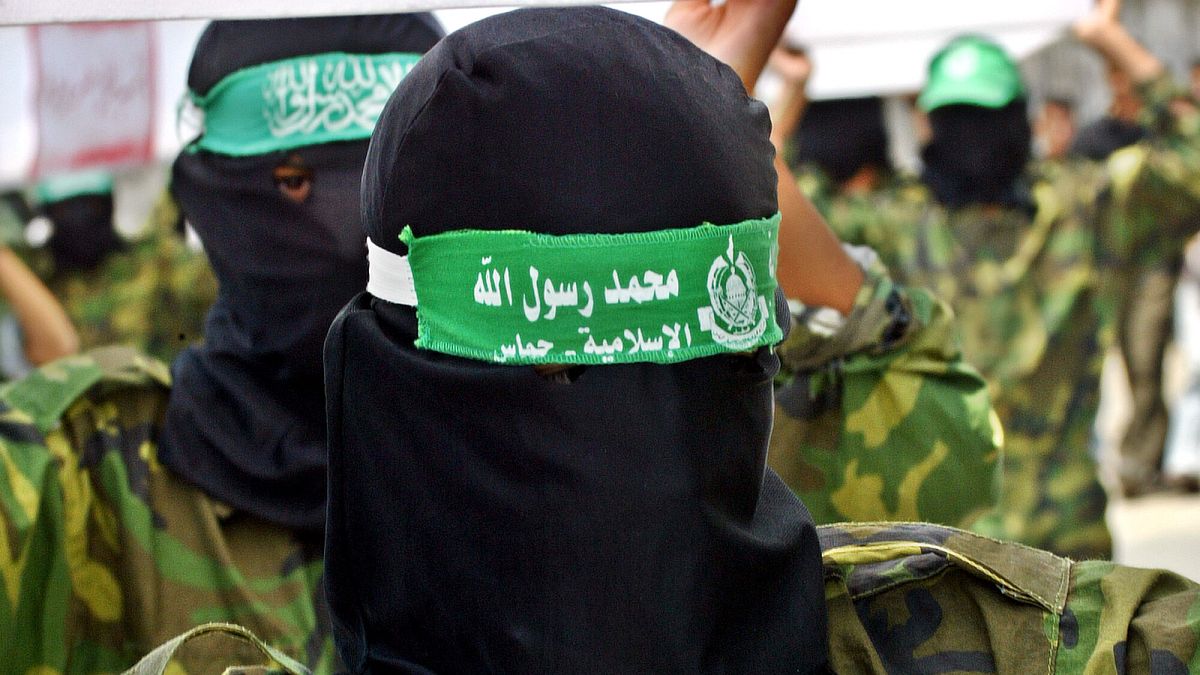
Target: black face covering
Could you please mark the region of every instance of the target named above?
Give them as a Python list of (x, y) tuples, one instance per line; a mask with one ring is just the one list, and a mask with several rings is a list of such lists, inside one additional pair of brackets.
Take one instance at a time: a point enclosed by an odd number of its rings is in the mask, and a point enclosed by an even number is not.
[(123, 248), (123, 242), (115, 230), (113, 220), (114, 208), (113, 195), (109, 193), (81, 195), (50, 203), (42, 206), (46, 216), (53, 224), (53, 232), (47, 244), (53, 258), (55, 273), (92, 270), (99, 266), (108, 255)]
[(942, 204), (952, 208), (976, 204), (994, 204), (1008, 207), (1031, 208), (1031, 202), (1026, 188), (1020, 179), (1031, 156), (1032, 131), (1027, 117), (1025, 99), (1017, 99), (1003, 108), (993, 109), (970, 105), (949, 105), (929, 112), (932, 140), (921, 152), (925, 166), (922, 178)]
[[(325, 354), (330, 441), (330, 495), (325, 574), (340, 656), (356, 672), (807, 672), (825, 661), (825, 626), (819, 549), (805, 508), (765, 466), (777, 359), (769, 349), (710, 357), (672, 365), (638, 364), (577, 367), (569, 384), (541, 377), (530, 367), (483, 363), (416, 349), (416, 311), (360, 294), (331, 327)], [(764, 217), (777, 211), (767, 110), (744, 94), (738, 76), (669, 30), (612, 9), (523, 10), (487, 19), (444, 39), (411, 74), (389, 102), (372, 141), (363, 180), (364, 225), (375, 243), (402, 252), (397, 235), (406, 224), (419, 236), (461, 228), (518, 228), (554, 234), (638, 232)]]
[(863, 98), (816, 101), (809, 104), (794, 137), (797, 163), (812, 163), (822, 170), (830, 179), (839, 184), (849, 179), (864, 166), (875, 166), (881, 169), (889, 169), (888, 143), (884, 120), (882, 98)]
[(1141, 141), (1148, 136), (1145, 128), (1135, 123), (1125, 121), (1109, 115), (1081, 128), (1071, 143), (1069, 154), (1099, 161), (1104, 160), (1115, 151)]
[[(365, 244), (358, 217), (358, 188), (367, 145), (366, 140), (302, 147), (291, 151), (235, 158), (203, 151), (181, 153), (173, 168), (172, 191), (202, 240), (219, 282), (219, 296), (205, 323), (205, 345), (182, 352), (173, 365), (174, 383), (159, 455), (164, 464), (216, 497), (240, 509), (289, 527), (319, 531), (324, 526), (326, 458), (320, 349), (329, 324), (341, 306), (366, 284)], [(188, 80), (190, 88), (202, 94), (231, 72), (250, 65), (299, 55), (338, 51), (352, 53), (425, 52), (441, 35), (427, 15), (214, 22), (201, 38)], [(295, 154), (313, 174), (311, 192), (301, 204), (291, 200), (275, 185), (272, 171)]]

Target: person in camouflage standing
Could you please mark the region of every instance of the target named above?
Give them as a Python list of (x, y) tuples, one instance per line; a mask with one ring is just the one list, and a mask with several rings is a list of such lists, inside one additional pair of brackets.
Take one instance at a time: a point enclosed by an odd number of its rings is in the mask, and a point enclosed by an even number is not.
[[(849, 314), (797, 303), (797, 324), (792, 337), (779, 348), (784, 373), (777, 388), (775, 422), (768, 463), (805, 502), (817, 523), (848, 521), (922, 521), (968, 527), (997, 503), (1001, 431), (977, 373), (963, 361), (952, 312), (926, 290), (894, 284), (877, 255), (862, 247), (852, 252), (866, 270), (868, 281)], [(785, 119), (773, 120), (772, 138), (777, 148), (787, 139), (778, 135), (776, 126), (796, 128), (788, 155), (800, 168), (798, 183), (817, 208), (831, 218), (841, 217), (841, 209), (852, 207), (873, 212), (872, 195), (894, 181), (880, 98), (821, 101), (801, 106), (804, 78), (794, 78), (781, 109), (784, 115), (804, 114), (798, 126)]]
[[(120, 671), (162, 640), (206, 620), (239, 622), (321, 672), (335, 669), (320, 581), (325, 489), (325, 443), (320, 344), (336, 310), (367, 281), (356, 193), (367, 141), (383, 100), (442, 32), (429, 14), (212, 23), (199, 40), (188, 81), (194, 99), (205, 115), (204, 133), (182, 152), (173, 167), (172, 192), (208, 249), (221, 290), (205, 326), (205, 345), (190, 347), (174, 361), (173, 369), (124, 347), (103, 348), (54, 362), (0, 389), (0, 650), (4, 672), (88, 673)], [(207, 672), (223, 651), (203, 643), (178, 659), (177, 668)]]
[[(1145, 259), (1135, 258), (1115, 283), (1121, 290), (1114, 328), (1129, 387), (1132, 406), (1129, 421), (1119, 441), (1116, 475), (1120, 489), (1125, 496), (1131, 497), (1171, 487), (1161, 468), (1170, 421), (1163, 393), (1164, 357), (1172, 335), (1175, 289), (1182, 271), (1184, 250), (1180, 249), (1172, 255), (1152, 254)], [(1110, 62), (1107, 74), (1112, 100), (1106, 115), (1081, 129), (1070, 148), (1071, 153), (1094, 161), (1106, 161), (1113, 152), (1143, 140), (1148, 133), (1141, 123), (1142, 100), (1128, 74)]]
[(49, 177), (37, 184), (36, 201), (53, 230), (44, 248), (25, 251), (33, 266), (65, 308), (79, 332), (82, 349), (111, 344), (127, 344), (156, 357), (170, 362), (181, 349), (200, 340), (203, 320), (216, 295), (216, 283), (205, 255), (189, 248), (176, 229), (178, 210), (166, 195), (155, 205), (144, 233), (134, 241), (125, 241), (114, 227), (113, 179), (109, 173), (97, 171)]
[(1196, 136), (1167, 111), (1172, 90), (1160, 62), (1132, 39), (1117, 19), (1117, 3), (1105, 0), (1076, 28), (1080, 38), (1128, 71), (1143, 88), (1148, 110), (1157, 113), (1154, 138), (1116, 155), (1105, 165), (1045, 165), (1042, 172), (1028, 172), (1030, 131), (1019, 73), (1010, 58), (996, 45), (976, 36), (957, 39), (935, 57), (918, 103), (928, 112), (934, 136), (923, 152), (926, 167), (921, 182), (909, 182), (863, 202), (827, 211), (832, 225), (845, 240), (874, 246), (901, 281), (929, 288), (953, 307), (964, 330), (964, 356), (987, 377), (1005, 432), (1002, 509), (976, 525), (979, 530), (1081, 559), (1111, 556), (1111, 539), (1104, 520), (1106, 499), (1089, 446), (1098, 403), (1101, 357), (1110, 339), (1114, 304), (1120, 300), (1114, 272), (1133, 258), (1177, 251), (1194, 227), (1199, 200), (1192, 186), (1181, 180), (1195, 156)]

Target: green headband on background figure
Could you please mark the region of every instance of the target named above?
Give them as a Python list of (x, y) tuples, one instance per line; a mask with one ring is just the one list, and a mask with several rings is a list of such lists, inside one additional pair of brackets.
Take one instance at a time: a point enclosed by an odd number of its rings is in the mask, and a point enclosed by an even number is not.
[(102, 170), (89, 170), (52, 176), (42, 179), (36, 186), (34, 191), (37, 203), (42, 205), (49, 204), (84, 195), (110, 195), (113, 191), (113, 177), (110, 172)]
[(235, 71), (221, 80), (204, 96), (189, 92), (192, 102), (204, 112), (204, 133), (189, 147), (230, 156), (248, 156), (312, 145), (369, 138), (383, 108), (394, 89), (422, 57), (416, 53), (350, 54), (336, 52), (299, 57), (261, 64)]
[(510, 364), (597, 364), (641, 362), (672, 363), (723, 353), (742, 352), (777, 343), (784, 337), (775, 317), (775, 266), (780, 215), (723, 226), (704, 224), (694, 228), (623, 234), (548, 235), (519, 231), (459, 230), (419, 238), (407, 227), (399, 237), (409, 247), (407, 257), (386, 251), (368, 239), (370, 278), (367, 291), (382, 300), (416, 307), (418, 323), (417, 347), (473, 359)]

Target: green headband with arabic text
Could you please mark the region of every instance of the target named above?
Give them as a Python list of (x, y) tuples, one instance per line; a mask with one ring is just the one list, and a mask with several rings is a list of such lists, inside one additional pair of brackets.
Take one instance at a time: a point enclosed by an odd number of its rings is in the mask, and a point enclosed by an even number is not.
[(621, 234), (551, 235), (512, 230), (496, 231), (458, 230), (418, 238), (407, 226), (399, 237), (408, 247), (407, 257), (386, 251), (368, 239), (370, 278), (367, 291), (382, 300), (415, 307), (418, 320), (416, 347), (472, 359), (509, 364), (602, 364), (639, 362), (672, 363), (723, 353), (742, 352), (777, 343), (784, 337), (775, 315), (775, 268), (780, 215), (721, 226), (706, 223), (692, 228)]
[(203, 111), (203, 134), (188, 148), (235, 156), (248, 156), (312, 145), (369, 138), (388, 98), (422, 56), (414, 53), (355, 54), (334, 52), (286, 59), (243, 68), (223, 78), (204, 95), (189, 93), (192, 102)]

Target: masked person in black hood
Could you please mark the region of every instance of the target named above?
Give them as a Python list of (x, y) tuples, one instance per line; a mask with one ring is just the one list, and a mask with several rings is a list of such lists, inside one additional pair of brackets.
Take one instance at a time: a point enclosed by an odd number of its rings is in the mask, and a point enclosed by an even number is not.
[(885, 185), (892, 173), (882, 97), (865, 97), (818, 101), (808, 104), (792, 138), (794, 166), (817, 170), (832, 183), (834, 189), (844, 192), (866, 193)]
[[(0, 645), (8, 670), (70, 672), (120, 671), (162, 640), (205, 620), (237, 622), (323, 672), (334, 666), (327, 617), (321, 598), (321, 544), (325, 510), (325, 423), (321, 377), (321, 341), (336, 312), (366, 280), (365, 239), (358, 220), (358, 182), (373, 125), (392, 90), (443, 32), (429, 14), (212, 23), (201, 36), (189, 74), (189, 88), (204, 117), (203, 132), (179, 155), (171, 182), (181, 209), (203, 240), (220, 284), (220, 295), (208, 319), (206, 344), (185, 351), (174, 363), (173, 381), (161, 363), (121, 349), (109, 349), (59, 361), (0, 391), (7, 422), (0, 426), (5, 467), (0, 493), (0, 557), (19, 550), (24, 571), (5, 577), (10, 602), (0, 607)], [(203, 641), (179, 660), (191, 672), (208, 671), (223, 651)], [(13, 447), (20, 448), (16, 463), (7, 461)]]
[(369, 289), (350, 303), (330, 330), (325, 356), (330, 435), (330, 505), (326, 554), (329, 596), (340, 655), (354, 672), (808, 672), (825, 663), (824, 615), (816, 535), (804, 506), (764, 464), (772, 415), (772, 380), (780, 365), (772, 349), (790, 322), (773, 274), (779, 217), (766, 107), (747, 96), (738, 74), (669, 29), (612, 9), (522, 10), (486, 19), (447, 37), (425, 57), (389, 102), (374, 136), (363, 177), (363, 206), (371, 263)]
[(124, 248), (124, 243), (116, 231), (114, 220), (113, 178), (108, 172), (97, 171), (64, 175), (44, 180), (38, 185), (37, 196), (40, 209), (52, 225), (52, 232), (46, 244), (51, 254), (55, 274), (92, 270), (99, 266), (107, 256)]
[(198, 340), (203, 317), (215, 295), (215, 282), (204, 255), (188, 247), (179, 235), (159, 220), (157, 208), (142, 231), (128, 240), (118, 233), (115, 217), (114, 178), (109, 172), (96, 170), (48, 177), (38, 184), (35, 195), (42, 217), (29, 223), (30, 231), (40, 219), (51, 233), (43, 246), (22, 252), (63, 305), (78, 331), (82, 349), (122, 343), (169, 362), (188, 343)]
[[(286, 40), (270, 35), (265, 24), (250, 22), (217, 23), (202, 37), (189, 74), (189, 87), (205, 114), (205, 133), (174, 164), (171, 187), (183, 211), (203, 241), (219, 283), (219, 294), (206, 322), (204, 345), (184, 351), (172, 366), (175, 383), (162, 438), (161, 461), (179, 475), (234, 508), (284, 526), (319, 533), (325, 520), (325, 433), (320, 349), (329, 324), (340, 307), (366, 283), (365, 240), (358, 222), (358, 186), (369, 134), (384, 102), (414, 62), (441, 34), (429, 17), (359, 18), (279, 22), (290, 30)], [(348, 60), (342, 53), (364, 55)]]

